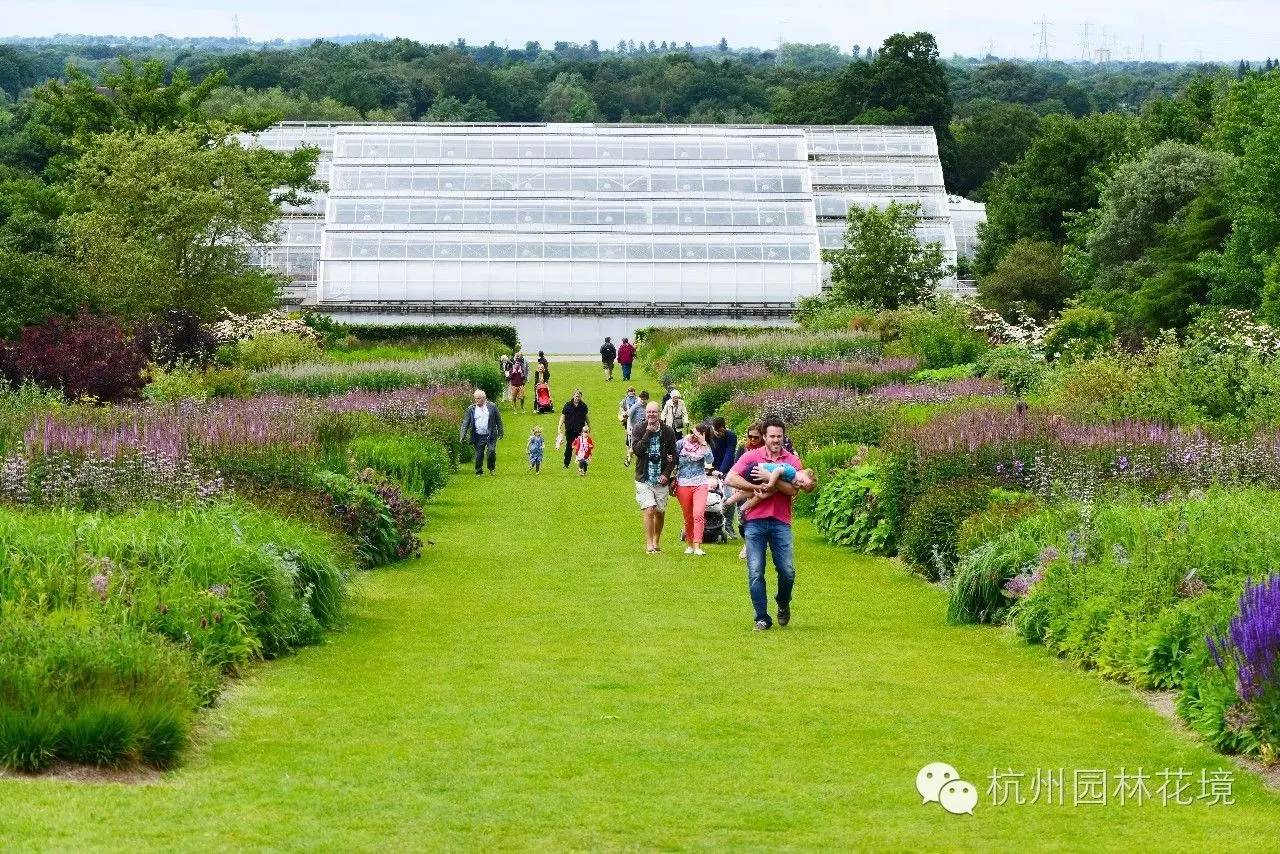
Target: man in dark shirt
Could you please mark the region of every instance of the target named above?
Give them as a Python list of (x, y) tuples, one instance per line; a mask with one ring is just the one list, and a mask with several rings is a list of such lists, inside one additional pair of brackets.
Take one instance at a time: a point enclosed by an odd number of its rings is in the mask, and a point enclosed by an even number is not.
[[(723, 479), (731, 469), (736, 459), (737, 439), (735, 432), (727, 428), (726, 420), (722, 417), (716, 417), (712, 423), (712, 432), (709, 443), (713, 454), (713, 469)], [(735, 539), (737, 535), (733, 524), (736, 513), (736, 504), (728, 504), (725, 509), (725, 531), (728, 539)]]
[(613, 368), (617, 355), (617, 351), (610, 337), (606, 337), (603, 344), (600, 349), (601, 359), (606, 381), (611, 381), (613, 377)]
[(572, 453), (572, 441), (580, 436), (584, 426), (589, 426), (588, 407), (582, 398), (582, 393), (579, 389), (574, 391), (572, 398), (564, 405), (558, 427), (558, 435), (557, 442), (564, 442), (564, 467), (569, 468)]

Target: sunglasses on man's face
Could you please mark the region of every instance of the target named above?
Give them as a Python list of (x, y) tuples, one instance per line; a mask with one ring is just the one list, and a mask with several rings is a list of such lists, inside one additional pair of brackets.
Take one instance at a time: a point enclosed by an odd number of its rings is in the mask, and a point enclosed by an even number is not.
[(762, 442), (762, 437), (755, 435), (748, 435), (748, 441), (753, 442)]

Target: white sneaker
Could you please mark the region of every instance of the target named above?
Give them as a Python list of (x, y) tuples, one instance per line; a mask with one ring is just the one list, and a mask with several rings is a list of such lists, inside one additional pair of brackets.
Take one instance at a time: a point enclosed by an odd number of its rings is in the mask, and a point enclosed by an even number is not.
[(707, 553), (700, 548), (696, 548), (691, 553), (697, 556), (705, 556)]
[(695, 550), (691, 546), (684, 549), (684, 554), (689, 555), (694, 554)]

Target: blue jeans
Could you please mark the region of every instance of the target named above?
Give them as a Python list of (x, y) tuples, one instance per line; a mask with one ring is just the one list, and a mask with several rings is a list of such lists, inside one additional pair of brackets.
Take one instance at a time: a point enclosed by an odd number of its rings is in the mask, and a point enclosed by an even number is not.
[(780, 607), (790, 606), (795, 576), (792, 527), (788, 524), (773, 518), (748, 520), (745, 525), (749, 590), (756, 620), (772, 626), (772, 620), (768, 612), (766, 575), (766, 547), (772, 554), (778, 582), (778, 590), (775, 599)]
[(622, 377), (623, 380), (629, 380), (631, 376), (632, 364), (630, 363), (621, 363)]

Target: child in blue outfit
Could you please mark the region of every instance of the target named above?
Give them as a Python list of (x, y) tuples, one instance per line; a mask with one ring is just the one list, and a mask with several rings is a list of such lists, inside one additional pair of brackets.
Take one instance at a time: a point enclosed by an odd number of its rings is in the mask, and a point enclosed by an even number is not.
[[(768, 473), (768, 479), (752, 493), (741, 506), (744, 513), (765, 497), (776, 492), (778, 482), (786, 482), (805, 492), (812, 492), (816, 486), (815, 473), (810, 469), (797, 470), (793, 465), (785, 463), (761, 463), (760, 467)], [(726, 501), (726, 505), (735, 504), (749, 494), (737, 489), (732, 498)]]
[(544, 454), (544, 441), (542, 433), (542, 428), (539, 426), (534, 426), (527, 447), (530, 470), (536, 473), (540, 473), (542, 463)]

